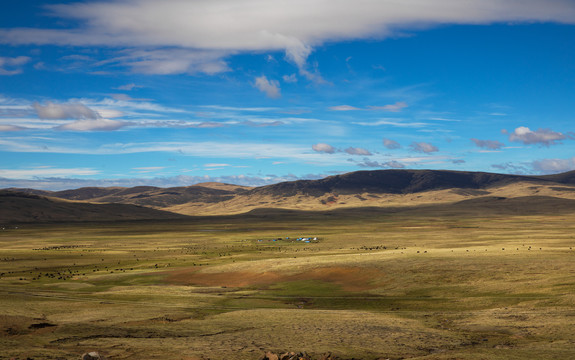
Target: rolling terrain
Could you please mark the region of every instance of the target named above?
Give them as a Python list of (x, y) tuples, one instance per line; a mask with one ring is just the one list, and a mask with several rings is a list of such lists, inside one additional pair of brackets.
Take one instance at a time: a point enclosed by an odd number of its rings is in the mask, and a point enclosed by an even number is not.
[(351, 173), (314, 181), (299, 181), (254, 188), (214, 183), (167, 189), (148, 187), (126, 188), (86, 188), (59, 192), (0, 190), (0, 324), (0, 359), (79, 359), (81, 354), (96, 351), (109, 360), (143, 359), (206, 360), (258, 360), (265, 352), (306, 351), (316, 360), (329, 351), (340, 359), (380, 360), (384, 359), (469, 360), (492, 359), (575, 359), (572, 330), (575, 326), (575, 290), (573, 260), (575, 253), (575, 190), (572, 172), (539, 178), (480, 173), (428, 171), (377, 171)]
[[(510, 208), (511, 199), (522, 204), (518, 209), (528, 211), (532, 207), (534, 212), (553, 207), (563, 208), (571, 206), (569, 200), (575, 200), (575, 172), (544, 176), (524, 176), (489, 173), (427, 170), (382, 170), (378, 171), (361, 171), (314, 180), (305, 180), (286, 182), (254, 188), (220, 183), (206, 183), (183, 187), (164, 188), (146, 187), (123, 188), (119, 187), (101, 188), (91, 187), (60, 191), (46, 191), (30, 189), (6, 189), (4, 193), (28, 194), (43, 197), (43, 206), (64, 206), (57, 199), (66, 200), (66, 206), (73, 207), (81, 203), (134, 205), (164, 211), (160, 217), (170, 217), (169, 213), (194, 216), (240, 214), (260, 209), (277, 209), (311, 211), (328, 211), (345, 208), (388, 208), (459, 204), (458, 207), (480, 205), (488, 210), (492, 208)], [(32, 211), (29, 206), (23, 206), (11, 210), (4, 218), (13, 220), (24, 219), (41, 220), (42, 216)], [(132, 219), (148, 219), (153, 212), (124, 208), (133, 215)], [(90, 218), (94, 211), (78, 212), (78, 218), (85, 213)], [(31, 204), (33, 200), (24, 196), (21, 201)], [(27, 209), (28, 214), (18, 214)], [(56, 212), (51, 220), (56, 219)], [(476, 199), (475, 203), (467, 202)]]

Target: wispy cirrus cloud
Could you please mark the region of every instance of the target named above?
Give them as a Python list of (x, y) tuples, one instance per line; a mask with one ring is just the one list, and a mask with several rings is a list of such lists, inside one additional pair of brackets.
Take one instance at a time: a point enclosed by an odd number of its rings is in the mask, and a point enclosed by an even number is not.
[(76, 121), (56, 126), (54, 130), (77, 131), (113, 131), (130, 125), (130, 123), (126, 122), (102, 118), (98, 112), (80, 103), (68, 103), (60, 104), (49, 102), (44, 105), (35, 102), (32, 106), (40, 119), (57, 120), (77, 119)]
[(402, 119), (396, 119), (390, 118), (388, 119), (381, 119), (376, 121), (370, 122), (365, 121), (363, 122), (353, 122), (353, 124), (365, 126), (381, 126), (386, 125), (403, 128), (420, 128), (425, 127), (430, 125), (428, 123), (418, 122), (413, 122), (405, 121)]
[(394, 104), (390, 104), (382, 106), (369, 106), (366, 108), (361, 108), (353, 106), (347, 105), (342, 105), (334, 106), (327, 108), (331, 111), (358, 111), (363, 110), (380, 111), (395, 112), (399, 112), (403, 109), (408, 106), (406, 102), (397, 102)]
[(372, 110), (386, 111), (393, 112), (399, 112), (401, 111), (408, 106), (407, 103), (403, 102), (396, 102), (395, 104), (391, 104), (382, 106), (369, 106), (369, 109)]
[(26, 128), (24, 127), (12, 125), (6, 125), (0, 124), (0, 132), (13, 132), (26, 130)]
[(69, 176), (90, 176), (99, 174), (100, 171), (90, 168), (59, 168), (47, 166), (41, 166), (41, 167), (18, 169), (0, 169), (0, 178), (25, 179), (34, 179), (44, 177), (51, 177), (56, 176), (60, 177)]
[(10, 76), (19, 74), (23, 73), (22, 66), (29, 62), (30, 62), (31, 58), (26, 56), (20, 56), (18, 57), (0, 57), (0, 76)]
[(118, 130), (124, 127), (132, 125), (130, 123), (107, 119), (99, 118), (97, 119), (83, 120), (79, 120), (66, 124), (55, 127), (55, 130), (72, 131), (111, 131)]
[(362, 109), (353, 106), (347, 105), (337, 105), (339, 106), (334, 106), (327, 108), (331, 111), (355, 111), (360, 110)]
[(60, 120), (73, 119), (92, 119), (92, 120), (100, 118), (100, 115), (95, 111), (80, 103), (69, 103), (59, 104), (51, 102), (48, 102), (44, 105), (36, 102), (32, 106), (40, 119)]

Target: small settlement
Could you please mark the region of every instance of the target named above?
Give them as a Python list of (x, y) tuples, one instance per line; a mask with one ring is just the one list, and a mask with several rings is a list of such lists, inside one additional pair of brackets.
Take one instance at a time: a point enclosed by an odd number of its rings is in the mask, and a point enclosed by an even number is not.
[(277, 238), (267, 239), (268, 240), (263, 239), (259, 239), (256, 241), (261, 242), (279, 242), (277, 241), (286, 242), (293, 242), (314, 243), (318, 243), (319, 241), (318, 237), (310, 236), (306, 237), (300, 237), (296, 238), (288, 237), (281, 238), (281, 237)]

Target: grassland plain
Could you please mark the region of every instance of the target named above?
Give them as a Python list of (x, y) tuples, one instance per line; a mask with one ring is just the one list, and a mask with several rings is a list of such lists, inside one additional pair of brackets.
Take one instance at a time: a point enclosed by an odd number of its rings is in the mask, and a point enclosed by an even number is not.
[[(264, 211), (250, 215), (139, 222), (7, 225), (0, 235), (0, 359), (78, 359), (82, 353), (96, 350), (110, 359), (222, 359), (255, 360), (266, 350), (306, 351), (314, 357), (329, 350), (342, 358), (374, 359), (575, 359), (575, 213), (489, 216), (471, 212), (430, 212), (426, 211), (386, 212), (353, 210), (348, 212), (310, 213)], [(318, 243), (292, 241), (301, 236), (318, 236)]]

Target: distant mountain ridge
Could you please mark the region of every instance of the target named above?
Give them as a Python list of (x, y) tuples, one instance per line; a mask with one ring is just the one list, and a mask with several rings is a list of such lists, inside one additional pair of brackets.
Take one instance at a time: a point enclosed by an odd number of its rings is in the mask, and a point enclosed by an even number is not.
[(432, 190), (453, 188), (466, 189), (481, 189), (498, 184), (520, 181), (529, 181), (533, 182), (550, 181), (575, 184), (575, 171), (572, 176), (556, 177), (559, 181), (548, 179), (544, 176), (525, 176), (478, 172), (468, 172), (441, 170), (379, 170), (375, 171), (360, 171), (339, 175), (332, 176), (318, 180), (304, 180), (280, 183), (257, 188), (250, 192), (255, 193), (263, 193), (292, 196), (299, 192), (309, 195), (319, 195), (329, 192), (341, 194), (370, 193), (381, 193), (402, 194), (422, 192)]
[(373, 171), (360, 171), (331, 176), (317, 180), (302, 180), (286, 182), (253, 188), (229, 184), (207, 183), (181, 187), (163, 188), (148, 186), (141, 186), (129, 188), (117, 187), (100, 188), (90, 187), (59, 191), (48, 191), (29, 189), (9, 189), (3, 190), (79, 202), (85, 202), (101, 204), (127, 204), (190, 215), (215, 215), (244, 213), (255, 209), (268, 208), (303, 210), (327, 210), (340, 207), (355, 207), (412, 206), (424, 204), (457, 202), (481, 197), (506, 198), (544, 196), (554, 198), (575, 199), (575, 171), (559, 174), (540, 176), (511, 175), (494, 173), (441, 170), (377, 170)]

